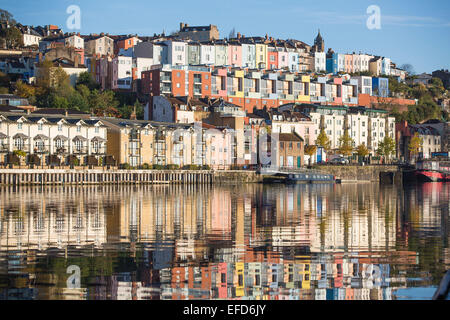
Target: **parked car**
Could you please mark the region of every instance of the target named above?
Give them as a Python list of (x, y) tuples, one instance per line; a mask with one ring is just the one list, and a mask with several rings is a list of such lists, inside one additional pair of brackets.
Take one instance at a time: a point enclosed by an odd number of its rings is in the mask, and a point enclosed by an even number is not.
[(349, 160), (345, 158), (341, 157), (337, 157), (332, 159), (328, 162), (331, 164), (348, 164), (349, 162)]

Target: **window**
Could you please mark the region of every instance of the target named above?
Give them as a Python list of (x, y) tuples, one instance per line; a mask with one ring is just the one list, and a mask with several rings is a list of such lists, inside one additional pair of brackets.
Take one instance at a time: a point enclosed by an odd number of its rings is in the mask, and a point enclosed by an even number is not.
[(38, 130), (41, 131), (43, 130), (43, 126), (40, 122), (38, 125)]
[(99, 133), (99, 127), (95, 127), (95, 133)]
[(62, 126), (60, 123), (58, 126), (58, 131), (62, 131)]
[(79, 125), (77, 125), (76, 131), (79, 132), (81, 132), (81, 126)]
[(22, 130), (22, 126), (23, 124), (22, 123), (18, 123), (18, 130)]

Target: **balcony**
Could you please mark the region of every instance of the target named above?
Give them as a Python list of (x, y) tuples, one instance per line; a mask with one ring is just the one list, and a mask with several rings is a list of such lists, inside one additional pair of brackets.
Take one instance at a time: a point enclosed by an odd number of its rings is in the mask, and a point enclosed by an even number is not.
[(60, 146), (62, 147), (56, 147), (55, 149), (55, 153), (61, 155), (65, 155), (69, 152), (67, 152), (67, 148), (64, 146)]
[(172, 82), (171, 77), (166, 76), (162, 76), (161, 79), (162, 82), (171, 82), (171, 80)]
[(0, 145), (0, 153), (8, 153), (9, 151), (9, 145), (5, 143), (1, 144)]
[(77, 155), (81, 155), (88, 154), (88, 148), (87, 146), (83, 146), (79, 147), (80, 146), (75, 146), (73, 149), (73, 154)]
[(106, 147), (98, 147), (92, 146), (91, 150), (91, 154), (96, 155), (106, 155)]
[(47, 145), (43, 146), (39, 146), (34, 148), (33, 151), (34, 154), (48, 154), (50, 150), (49, 146)]
[(12, 151), (20, 151), (29, 152), (30, 150), (28, 145), (17, 145), (19, 146), (14, 145), (12, 149)]

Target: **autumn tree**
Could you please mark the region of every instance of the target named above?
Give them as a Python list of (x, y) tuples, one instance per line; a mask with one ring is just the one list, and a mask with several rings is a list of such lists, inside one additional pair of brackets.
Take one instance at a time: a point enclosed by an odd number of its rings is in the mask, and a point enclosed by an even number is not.
[(384, 136), (386, 137), (379, 143), (377, 150), (377, 154), (384, 157), (384, 158), (389, 160), (391, 155), (395, 154), (396, 148), (395, 140), (388, 136)]
[(353, 148), (353, 144), (354, 142), (352, 138), (351, 138), (347, 129), (344, 130), (344, 136), (343, 134), (340, 138), (339, 136), (339, 149), (338, 147), (339, 152), (345, 156), (349, 156), (352, 154)]
[(16, 89), (14, 93), (18, 96), (24, 98), (26, 98), (31, 105), (34, 105), (36, 100), (36, 87), (27, 84), (19, 80), (16, 84)]
[(365, 157), (369, 155), (369, 151), (365, 144), (361, 144), (354, 150), (357, 152), (358, 156), (363, 157)]
[(326, 133), (323, 127), (320, 131), (319, 135), (317, 136), (316, 143), (317, 146), (324, 148), (324, 149), (328, 154), (328, 152), (331, 148), (331, 142)]
[(416, 157), (419, 153), (420, 150), (422, 146), (423, 141), (422, 140), (417, 132), (415, 132), (415, 133), (411, 139), (409, 144), (408, 147), (409, 152), (412, 157)]
[(311, 160), (314, 155), (315, 154), (317, 150), (317, 146), (313, 145), (308, 145), (306, 146), (305, 146), (304, 150), (305, 154), (306, 154), (310, 157), (309, 159), (309, 163), (311, 166)]

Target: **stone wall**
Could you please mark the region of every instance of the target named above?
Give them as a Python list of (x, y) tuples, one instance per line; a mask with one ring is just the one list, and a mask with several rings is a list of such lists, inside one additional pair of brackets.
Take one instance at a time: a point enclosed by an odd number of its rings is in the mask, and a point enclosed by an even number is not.
[(357, 165), (318, 165), (313, 168), (318, 171), (335, 175), (336, 179), (340, 179), (345, 182), (346, 181), (379, 181), (380, 177), (380, 172), (395, 172), (399, 170), (398, 166), (392, 165), (367, 165), (363, 166)]
[(214, 183), (219, 184), (234, 184), (249, 183), (253, 183), (262, 182), (262, 176), (253, 171), (230, 170), (229, 170), (227, 171), (214, 171)]

